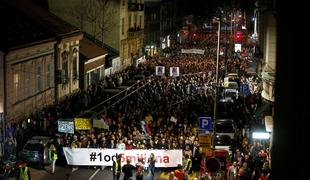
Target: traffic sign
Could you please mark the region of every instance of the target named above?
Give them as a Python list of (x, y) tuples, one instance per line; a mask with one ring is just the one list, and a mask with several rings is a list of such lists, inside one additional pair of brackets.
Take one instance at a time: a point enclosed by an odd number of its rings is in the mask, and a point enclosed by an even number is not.
[(218, 171), (219, 171), (221, 166), (219, 160), (217, 158), (213, 157), (209, 158), (206, 162), (206, 167), (209, 173), (210, 172), (214, 173)]
[(248, 96), (250, 92), (249, 91), (249, 85), (246, 83), (242, 83), (241, 88), (241, 92), (242, 96), (246, 97), (247, 96)]
[(212, 120), (212, 118), (210, 117), (199, 117), (199, 128), (200, 130), (204, 130), (208, 131), (211, 130)]

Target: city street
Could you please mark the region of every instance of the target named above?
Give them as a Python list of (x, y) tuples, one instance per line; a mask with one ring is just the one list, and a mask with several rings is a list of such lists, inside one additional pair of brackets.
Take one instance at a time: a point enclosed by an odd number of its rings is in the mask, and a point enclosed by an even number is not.
[[(47, 170), (40, 170), (32, 168), (31, 169), (31, 178), (37, 180), (65, 180), (67, 177), (67, 175), (70, 175), (70, 179), (73, 180), (108, 180), (113, 179), (112, 172), (110, 168), (111, 167), (106, 167), (103, 171), (99, 168), (95, 169), (92, 167), (86, 168), (88, 167), (81, 167), (77, 170), (73, 172), (70, 171), (72, 171), (71, 167), (65, 167), (57, 166), (56, 169), (55, 174), (48, 173), (49, 167), (46, 167)], [(160, 179), (160, 174), (157, 172), (154, 179)], [(122, 175), (120, 179), (124, 179)], [(143, 176), (146, 177), (146, 174)]]
[[(70, 174), (70, 179), (73, 180), (111, 180), (113, 179), (112, 174), (110, 167), (107, 167), (103, 170), (97, 168), (97, 169), (92, 168), (82, 167), (77, 170), (71, 173), (72, 169), (68, 167), (66, 168), (61, 166), (57, 166), (56, 169), (55, 174), (52, 174), (48, 172), (50, 167), (46, 167), (46, 170), (40, 170), (32, 168), (30, 168), (31, 173), (31, 177), (32, 179), (41, 180), (66, 180), (68, 174), (69, 176)], [(156, 171), (154, 180), (162, 180), (167, 178), (168, 177), (168, 173), (163, 173), (157, 172)], [(120, 179), (124, 179), (122, 174)], [(146, 172), (143, 177), (146, 178)]]

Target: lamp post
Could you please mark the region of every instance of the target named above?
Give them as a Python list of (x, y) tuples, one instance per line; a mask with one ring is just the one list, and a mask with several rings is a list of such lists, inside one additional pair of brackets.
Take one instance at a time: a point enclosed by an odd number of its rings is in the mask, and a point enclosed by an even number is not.
[(221, 26), (221, 13), (220, 16), (218, 23), (218, 31), (217, 50), (216, 68), (216, 85), (215, 90), (214, 107), (214, 113), (213, 117), (214, 121), (213, 126), (213, 137), (212, 150), (213, 158), (215, 155), (215, 148), (216, 130), (216, 126), (217, 110), (218, 88), (219, 80), (218, 76), (219, 66), (219, 58), (220, 44)]

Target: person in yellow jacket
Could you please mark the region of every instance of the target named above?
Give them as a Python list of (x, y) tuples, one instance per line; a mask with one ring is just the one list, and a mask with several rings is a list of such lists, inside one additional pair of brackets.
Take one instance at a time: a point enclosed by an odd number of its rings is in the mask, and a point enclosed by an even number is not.
[(113, 170), (113, 180), (118, 180), (120, 179), (121, 169), (122, 171), (121, 164), (121, 154), (117, 155), (115, 160), (113, 162), (113, 168), (112, 166)]
[(48, 152), (49, 154), (49, 160), (51, 163), (52, 169), (51, 173), (54, 174), (55, 172), (55, 165), (56, 161), (58, 158), (56, 149), (54, 144), (51, 144)]
[(191, 174), (192, 168), (192, 162), (191, 157), (187, 154), (185, 154), (184, 164), (183, 169), (185, 173), (186, 177), (188, 174)]
[(30, 171), (30, 170), (25, 162), (22, 162), (19, 167), (19, 172), (17, 176), (17, 180), (31, 180)]

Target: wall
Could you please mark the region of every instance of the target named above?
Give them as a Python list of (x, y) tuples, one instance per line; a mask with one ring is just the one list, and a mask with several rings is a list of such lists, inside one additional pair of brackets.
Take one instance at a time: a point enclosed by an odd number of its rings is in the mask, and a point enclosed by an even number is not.
[(65, 39), (57, 45), (57, 70), (61, 70), (64, 69), (65, 55), (66, 54), (69, 56), (67, 57), (68, 63), (68, 75), (67, 80), (65, 83), (59, 84), (57, 86), (57, 100), (62, 100), (65, 96), (75, 92), (79, 89), (79, 83), (78, 78), (73, 75), (73, 63), (74, 59), (73, 58), (74, 54), (76, 55), (77, 67), (77, 74), (79, 74), (79, 51), (79, 40), (83, 37), (81, 36), (77, 36), (74, 38), (69, 38)]
[[(86, 32), (101, 41), (115, 49), (119, 51), (120, 41), (120, 6), (120, 0), (110, 0), (106, 9), (102, 10), (96, 2), (96, 0), (82, 0), (84, 1), (76, 0), (49, 0), (48, 2), (50, 11), (59, 17), (75, 26), (80, 28), (84, 32)], [(107, 23), (108, 30), (104, 32), (103, 39), (100, 30), (101, 24)], [(106, 18), (102, 19), (103, 15)], [(80, 3), (83, 2), (83, 4)]]
[(52, 42), (43, 44), (25, 48), (9, 52), (6, 58), (6, 93), (7, 115), (6, 117), (8, 121), (17, 121), (28, 116), (30, 113), (42, 108), (45, 106), (53, 104), (55, 100), (54, 85), (54, 46), (55, 42)]

